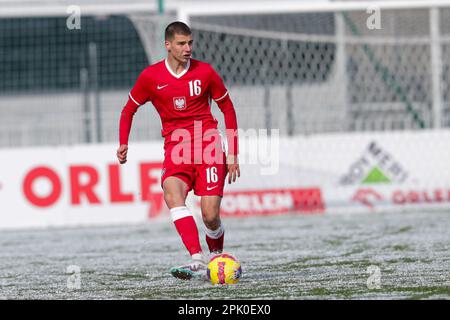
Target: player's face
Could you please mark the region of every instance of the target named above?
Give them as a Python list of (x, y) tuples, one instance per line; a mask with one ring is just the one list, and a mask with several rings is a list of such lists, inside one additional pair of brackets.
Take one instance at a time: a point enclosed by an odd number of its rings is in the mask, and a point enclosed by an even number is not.
[(180, 62), (185, 63), (190, 59), (192, 52), (192, 43), (193, 45), (192, 35), (175, 34), (173, 39), (170, 41), (165, 41), (165, 45), (169, 55), (170, 55), (175, 59)]

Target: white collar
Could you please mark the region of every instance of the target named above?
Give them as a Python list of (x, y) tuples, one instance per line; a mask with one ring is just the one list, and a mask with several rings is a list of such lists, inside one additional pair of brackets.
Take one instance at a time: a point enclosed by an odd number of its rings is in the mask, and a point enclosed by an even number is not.
[(181, 73), (177, 74), (174, 73), (169, 64), (167, 58), (165, 60), (165, 65), (170, 74), (174, 76), (175, 78), (179, 78), (183, 76), (188, 70), (190, 66), (190, 58), (188, 61), (185, 68)]

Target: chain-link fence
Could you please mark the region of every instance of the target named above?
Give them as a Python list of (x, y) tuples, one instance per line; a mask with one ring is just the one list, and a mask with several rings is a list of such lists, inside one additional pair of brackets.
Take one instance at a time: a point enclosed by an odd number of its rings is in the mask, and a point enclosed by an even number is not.
[[(405, 10), (381, 10), (381, 29), (369, 29), (367, 23), (369, 14), (365, 11), (203, 16), (192, 17), (190, 24), (194, 32), (194, 57), (212, 64), (225, 80), (237, 110), (239, 126), (244, 129), (279, 129), (283, 135), (307, 134), (320, 132), (422, 129), (450, 125), (450, 91), (449, 86), (450, 52), (450, 9), (409, 9)], [(0, 147), (117, 141), (119, 116), (129, 91), (140, 71), (147, 65), (162, 59), (165, 55), (162, 36), (165, 25), (176, 18), (172, 15), (142, 14), (99, 16), (81, 16), (81, 29), (67, 29), (65, 17), (2, 18), (0, 13)], [(160, 123), (152, 105), (148, 104), (140, 108), (133, 125), (132, 140), (159, 139)], [(220, 111), (213, 106), (213, 114), (222, 121)]]

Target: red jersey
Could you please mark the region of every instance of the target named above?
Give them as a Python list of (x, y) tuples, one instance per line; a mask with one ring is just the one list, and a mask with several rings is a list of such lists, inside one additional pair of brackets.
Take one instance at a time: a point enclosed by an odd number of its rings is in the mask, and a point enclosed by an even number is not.
[[(225, 116), (225, 124), (227, 129), (237, 130), (236, 115), (227, 90), (222, 80), (215, 70), (207, 63), (193, 59), (189, 60), (184, 71), (177, 75), (171, 69), (166, 59), (148, 67), (141, 73), (129, 94), (129, 98), (133, 101), (132, 105), (127, 104), (122, 112), (120, 135), (121, 144), (127, 144), (129, 132), (131, 127), (131, 120), (138, 107), (150, 101), (154, 106), (161, 117), (162, 129), (162, 136), (167, 139), (174, 130), (182, 128), (192, 132), (194, 128), (194, 121), (202, 121), (202, 132), (211, 129), (216, 129), (218, 122), (211, 113), (211, 99), (215, 100)], [(233, 140), (235, 144), (232, 153), (237, 155), (237, 137)]]

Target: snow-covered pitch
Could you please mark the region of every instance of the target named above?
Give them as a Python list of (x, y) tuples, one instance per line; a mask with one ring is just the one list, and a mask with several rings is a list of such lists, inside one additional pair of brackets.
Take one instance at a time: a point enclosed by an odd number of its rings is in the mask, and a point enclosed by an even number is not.
[[(242, 263), (243, 277), (237, 285), (214, 287), (207, 282), (183, 281), (173, 278), (169, 272), (170, 267), (186, 262), (188, 256), (172, 224), (168, 221), (158, 221), (136, 226), (125, 226), (17, 231), (1, 231), (0, 236), (0, 299), (266, 299), (450, 299), (450, 214), (446, 212), (420, 212), (414, 213), (304, 216), (296, 215), (243, 218), (223, 218), (226, 229), (226, 251), (235, 255)], [(205, 235), (200, 228), (203, 246)]]

